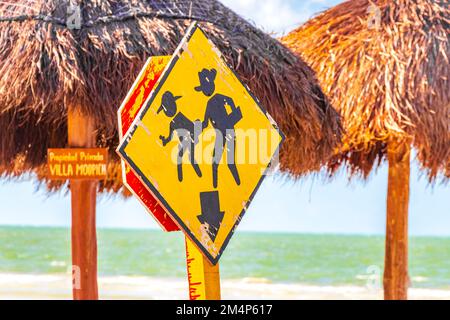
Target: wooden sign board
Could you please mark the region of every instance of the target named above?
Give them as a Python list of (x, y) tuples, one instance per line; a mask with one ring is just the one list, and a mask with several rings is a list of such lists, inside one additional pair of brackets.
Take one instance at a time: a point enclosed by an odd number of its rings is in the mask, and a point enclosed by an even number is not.
[(117, 150), (120, 155), (162, 205), (181, 229), (213, 264), (217, 264), (224, 250), (253, 198), (272, 162), (284, 137), (273, 120), (223, 59), (219, 51), (195, 23), (190, 28), (156, 84), (154, 89), (121, 141)]
[(48, 149), (47, 157), (48, 165), (48, 171), (49, 179), (58, 180), (64, 180), (68, 179), (75, 180), (90, 180), (105, 179), (107, 175), (107, 171), (108, 149), (104, 148), (64, 148), (60, 149)]

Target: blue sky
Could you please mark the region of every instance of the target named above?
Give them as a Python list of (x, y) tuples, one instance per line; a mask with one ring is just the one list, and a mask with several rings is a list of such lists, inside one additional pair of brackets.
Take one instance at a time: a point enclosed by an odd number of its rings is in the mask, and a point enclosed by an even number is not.
[[(256, 231), (377, 234), (383, 234), (385, 227), (385, 206), (387, 183), (387, 169), (385, 164), (366, 182), (357, 181), (349, 182), (343, 171), (333, 182), (324, 183), (319, 179), (308, 178), (298, 182), (287, 180), (276, 176), (267, 178), (255, 198), (238, 230)], [(70, 198), (61, 194), (48, 197), (41, 191), (36, 192), (36, 183), (31, 181), (0, 183), (0, 200), (2, 204), (0, 215), (0, 225), (35, 225), (70, 226)], [(410, 235), (443, 235), (450, 236), (450, 187), (442, 185), (429, 186), (424, 178), (420, 178), (420, 172), (414, 162), (411, 181), (410, 222)], [(223, 2), (245, 17), (252, 20), (266, 31), (281, 34), (290, 30), (315, 13), (341, 1), (253, 0), (223, 0)], [(160, 228), (135, 199), (123, 200), (116, 198), (99, 198), (97, 218), (99, 227), (140, 228)]]
[(333, 0), (248, 0), (222, 0), (220, 1), (242, 16), (256, 24), (260, 28), (269, 33), (275, 33), (279, 35), (286, 33), (293, 29), (301, 23), (307, 20), (313, 15), (337, 4), (343, 1)]

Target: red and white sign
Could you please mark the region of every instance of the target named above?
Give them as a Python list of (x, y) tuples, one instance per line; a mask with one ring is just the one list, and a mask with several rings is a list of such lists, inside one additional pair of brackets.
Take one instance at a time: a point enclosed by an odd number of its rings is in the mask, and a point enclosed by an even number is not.
[[(118, 111), (119, 131), (121, 141), (123, 136), (127, 131), (152, 91), (154, 86), (163, 72), (171, 57), (162, 56), (160, 57), (153, 57), (149, 58), (122, 104)], [(172, 219), (158, 203), (154, 196), (153, 196), (126, 163), (122, 160), (123, 182), (133, 195), (135, 195), (153, 216), (163, 229), (165, 231), (176, 231), (180, 228), (174, 223)]]

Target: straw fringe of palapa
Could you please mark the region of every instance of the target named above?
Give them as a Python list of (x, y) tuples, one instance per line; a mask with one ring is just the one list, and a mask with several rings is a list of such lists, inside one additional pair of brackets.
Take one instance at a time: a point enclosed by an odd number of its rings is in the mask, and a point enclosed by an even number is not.
[[(287, 137), (281, 151), (280, 160), (282, 170), (296, 177), (318, 170), (331, 156), (340, 141), (341, 129), (339, 116), (330, 104), (320, 88), (313, 72), (309, 67), (276, 40), (260, 31), (216, 0), (176, 1), (102, 1), (98, 0), (81, 2), (81, 29), (70, 29), (67, 23), (68, 1), (23, 0), (12, 2), (0, 2), (0, 126), (3, 132), (0, 141), (0, 169), (4, 177), (15, 177), (29, 171), (37, 172), (42, 181), (46, 183), (45, 172), (46, 152), (48, 147), (67, 147), (67, 105), (74, 105), (95, 119), (97, 126), (97, 145), (111, 149), (110, 178), (100, 183), (100, 191), (119, 191), (122, 187), (118, 158), (113, 151), (118, 143), (116, 111), (148, 56), (172, 54), (190, 23), (195, 20), (222, 52), (226, 61), (231, 65), (271, 114)], [(60, 186), (49, 182), (50, 189)]]
[(333, 105), (342, 115), (345, 132), (342, 146), (329, 164), (330, 172), (334, 173), (343, 163), (349, 166), (351, 173), (367, 177), (373, 168), (379, 165), (387, 153), (386, 144), (391, 140), (405, 139), (411, 141), (416, 150), (418, 160), (432, 182), (441, 172), (450, 177), (450, 54), (450, 8), (447, 1), (409, 0), (388, 1), (384, 0), (354, 0), (345, 2), (320, 14), (280, 40), (300, 56), (314, 69), (325, 92), (330, 98)]

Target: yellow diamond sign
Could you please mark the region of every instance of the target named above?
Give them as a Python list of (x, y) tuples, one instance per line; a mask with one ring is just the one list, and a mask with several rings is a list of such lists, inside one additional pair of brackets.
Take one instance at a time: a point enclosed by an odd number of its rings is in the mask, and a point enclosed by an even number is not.
[(149, 191), (154, 195), (178, 225), (212, 263), (216, 264), (265, 176), (274, 165), (283, 136), (272, 119), (233, 71), (224, 61), (220, 52), (197, 25), (193, 24), (177, 49), (148, 99), (118, 147), (118, 153), (129, 165)]

